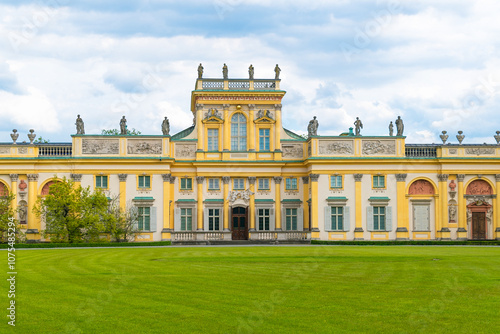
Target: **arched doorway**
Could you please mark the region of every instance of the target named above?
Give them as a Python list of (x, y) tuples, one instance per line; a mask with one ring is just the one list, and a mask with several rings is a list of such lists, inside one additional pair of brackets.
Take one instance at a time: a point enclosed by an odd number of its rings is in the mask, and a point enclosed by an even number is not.
[(417, 179), (411, 183), (408, 189), (408, 196), (409, 194), (411, 208), (410, 212), (411, 216), (412, 230), (414, 233), (414, 237), (418, 239), (430, 238), (432, 224), (431, 223), (433, 215), (433, 211), (435, 211), (434, 204), (435, 187), (430, 181), (423, 179)]
[(248, 211), (246, 207), (237, 206), (239, 207), (231, 207), (231, 214), (232, 220), (231, 224), (232, 236), (232, 240), (248, 240)]
[(492, 225), (492, 206), (491, 202), (493, 197), (493, 189), (487, 181), (483, 180), (473, 180), (468, 186), (466, 190), (467, 208), (467, 220), (469, 227), (470, 233), (469, 237), (473, 240), (484, 240), (488, 239), (488, 225)]

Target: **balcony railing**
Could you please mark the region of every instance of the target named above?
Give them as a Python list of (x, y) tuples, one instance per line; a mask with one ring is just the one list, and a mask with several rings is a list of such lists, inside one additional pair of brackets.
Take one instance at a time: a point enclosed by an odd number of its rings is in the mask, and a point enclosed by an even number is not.
[(67, 156), (71, 156), (72, 154), (72, 147), (71, 143), (66, 145), (43, 145), (39, 146), (39, 156), (42, 157), (48, 157)]
[(433, 158), (437, 157), (437, 146), (433, 145), (409, 145), (407, 144), (405, 148), (405, 153), (406, 157), (416, 157)]
[(280, 79), (209, 79), (198, 79), (196, 85), (196, 90), (258, 90), (262, 91), (271, 90), (279, 90)]
[(221, 90), (224, 88), (224, 84), (223, 80), (215, 79), (204, 79), (202, 82), (202, 89), (207, 90)]

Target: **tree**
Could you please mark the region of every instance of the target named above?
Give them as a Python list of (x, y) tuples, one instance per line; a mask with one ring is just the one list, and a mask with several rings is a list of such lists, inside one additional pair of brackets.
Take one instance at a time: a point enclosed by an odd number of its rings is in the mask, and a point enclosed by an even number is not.
[(22, 232), (17, 220), (15, 220), (14, 215), (15, 212), (12, 208), (12, 203), (16, 196), (12, 194), (7, 194), (9, 195), (0, 196), (0, 241), (5, 243), (8, 239), (8, 234), (13, 231), (11, 227), (16, 226), (15, 230), (16, 236), (16, 241), (20, 242), (24, 241), (24, 235)]
[[(116, 129), (107, 129), (109, 130), (104, 129), (101, 131), (101, 135), (120, 135), (120, 130)], [(141, 133), (141, 131), (137, 130), (134, 128), (133, 127), (130, 131), (127, 127), (127, 135), (140, 135)]]
[(100, 233), (104, 230), (103, 221), (108, 212), (108, 201), (101, 189), (91, 192), (89, 187), (83, 188), (80, 186), (76, 187), (74, 182), (65, 178), (61, 181), (54, 179), (55, 182), (49, 187), (49, 194), (37, 200), (34, 209), (35, 214), (45, 220), (46, 226), (44, 235), (56, 242), (68, 242), (70, 243), (87, 241), (98, 241)]
[(40, 136), (33, 142), (36, 143), (49, 143), (50, 141), (51, 140), (47, 140)]
[(117, 196), (109, 202), (108, 213), (104, 220), (105, 232), (109, 233), (112, 240), (118, 242), (127, 242), (133, 240), (135, 236), (135, 232), (137, 231), (137, 225), (139, 217), (139, 213), (137, 207), (133, 206), (130, 206), (125, 210), (120, 207)]

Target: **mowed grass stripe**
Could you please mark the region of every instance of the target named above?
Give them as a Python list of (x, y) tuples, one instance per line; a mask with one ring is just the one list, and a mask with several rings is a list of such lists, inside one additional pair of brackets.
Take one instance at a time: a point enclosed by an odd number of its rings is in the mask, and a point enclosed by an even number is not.
[(369, 333), (439, 333), (500, 332), (500, 325), (496, 319), (500, 297), (500, 247), (378, 247), (368, 246), (336, 247), (224, 247), (18, 250), (18, 324), (24, 333), (114, 333), (118, 332), (131, 333), (281, 333)]

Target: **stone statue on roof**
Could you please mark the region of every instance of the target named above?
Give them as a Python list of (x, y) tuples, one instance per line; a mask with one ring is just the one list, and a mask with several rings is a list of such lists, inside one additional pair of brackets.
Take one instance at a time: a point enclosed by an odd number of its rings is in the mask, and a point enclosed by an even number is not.
[(200, 63), (198, 67), (198, 79), (201, 79), (203, 75), (203, 69), (204, 69), (201, 63)]
[(281, 70), (278, 65), (277, 63), (274, 70), (275, 72), (275, 78), (276, 80), (279, 79), (280, 74)]
[(308, 135), (309, 137), (313, 136), (317, 136), (317, 130), (319, 126), (319, 124), (317, 120), (315, 115), (312, 120), (310, 120), (308, 127)]
[(223, 77), (224, 79), (228, 79), (228, 68), (226, 64), (224, 62), (223, 69)]
[(358, 118), (360, 117), (356, 117), (356, 121), (354, 122), (355, 128), (355, 135), (358, 136), (360, 135), (360, 131), (363, 127), (362, 121)]
[(254, 79), (254, 68), (252, 64), (249, 67), (249, 79), (252, 80)]
[(393, 136), (394, 126), (392, 121), (390, 121), (389, 128), (389, 136)]
[(403, 121), (399, 115), (397, 119), (395, 122), (397, 129), (397, 136), (403, 136), (404, 126)]
[(80, 115), (77, 115), (77, 118), (75, 123), (77, 132), (76, 134), (85, 134), (84, 127), (84, 123)]
[(167, 117), (165, 117), (162, 123), (162, 131), (163, 135), (169, 135), (170, 128), (169, 121)]
[(127, 121), (124, 115), (120, 121), (120, 134), (122, 135), (126, 135), (127, 133)]

